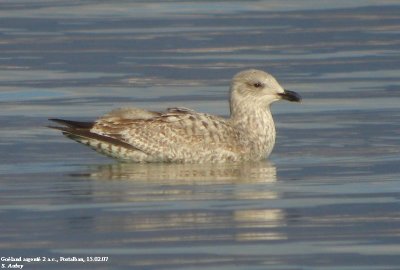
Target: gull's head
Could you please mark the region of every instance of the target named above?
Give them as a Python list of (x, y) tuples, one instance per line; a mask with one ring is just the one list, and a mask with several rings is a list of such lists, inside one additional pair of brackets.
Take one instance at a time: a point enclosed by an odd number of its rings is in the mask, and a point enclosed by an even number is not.
[(236, 106), (243, 102), (247, 103), (251, 106), (257, 106), (266, 107), (276, 101), (283, 99), (294, 102), (301, 102), (301, 97), (296, 92), (285, 90), (272, 75), (260, 70), (251, 69), (240, 72), (235, 75), (232, 81), (231, 88), (231, 104), (236, 102)]

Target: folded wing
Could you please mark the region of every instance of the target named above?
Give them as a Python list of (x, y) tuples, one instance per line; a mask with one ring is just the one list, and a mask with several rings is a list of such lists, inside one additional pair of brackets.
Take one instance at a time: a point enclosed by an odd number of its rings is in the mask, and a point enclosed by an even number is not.
[[(112, 138), (128, 144), (150, 157), (154, 160), (177, 162), (197, 158), (196, 162), (208, 160), (212, 161), (222, 156), (229, 159), (235, 159), (237, 145), (233, 144), (236, 134), (233, 128), (228, 125), (225, 119), (218, 117), (196, 112), (185, 108), (170, 108), (166, 112), (162, 113), (151, 112), (139, 110), (141, 117), (127, 109), (112, 112), (96, 121), (93, 127), (90, 131), (99, 135)], [(138, 109), (130, 109), (136, 112)]]

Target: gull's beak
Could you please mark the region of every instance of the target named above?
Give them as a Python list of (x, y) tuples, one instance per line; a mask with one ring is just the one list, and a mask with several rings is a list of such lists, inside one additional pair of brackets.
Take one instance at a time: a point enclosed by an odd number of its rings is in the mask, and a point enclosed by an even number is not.
[(284, 93), (279, 93), (278, 95), (283, 99), (293, 102), (300, 102), (302, 98), (301, 97), (299, 94), (293, 91), (287, 90), (285, 90)]

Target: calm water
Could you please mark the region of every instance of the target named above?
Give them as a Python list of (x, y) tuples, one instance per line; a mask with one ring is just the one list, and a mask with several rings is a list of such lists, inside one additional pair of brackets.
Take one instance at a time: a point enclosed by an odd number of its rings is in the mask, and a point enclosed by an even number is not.
[[(68, 257), (107, 256), (109, 262), (50, 262), (24, 263), (24, 269), (183, 269), (187, 270), (270, 269), (400, 269), (400, 38), (400, 4), (396, 1), (316, 1), (122, 1), (54, 1), (2, 0), (0, 8), (0, 257)], [(157, 110), (170, 106), (184, 106), (219, 115), (228, 115), (227, 88), (230, 79), (237, 71), (251, 67), (267, 70), (276, 76), (286, 88), (298, 91), (305, 98), (302, 104), (280, 103), (273, 106), (278, 132), (277, 144), (270, 160), (257, 163), (214, 165), (141, 165), (118, 164), (44, 127), (51, 116), (83, 120), (91, 119), (116, 107), (133, 105)]]

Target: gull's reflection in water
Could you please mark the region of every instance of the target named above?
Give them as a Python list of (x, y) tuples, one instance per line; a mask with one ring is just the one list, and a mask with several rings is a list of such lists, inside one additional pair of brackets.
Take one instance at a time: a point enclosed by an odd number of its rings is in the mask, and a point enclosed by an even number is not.
[(90, 178), (101, 180), (121, 180), (168, 185), (192, 185), (223, 184), (246, 183), (270, 183), (276, 181), (276, 167), (271, 163), (265, 161), (261, 162), (220, 164), (163, 164), (165, 163), (136, 164), (120, 163), (107, 165), (103, 165), (93, 168), (93, 172), (90, 174)]
[[(172, 246), (184, 244), (210, 244), (228, 241), (233, 241), (246, 243), (264, 241), (273, 241), (286, 239), (286, 235), (278, 228), (286, 225), (286, 213), (281, 209), (270, 207), (270, 201), (281, 199), (276, 189), (276, 167), (270, 163), (265, 161), (260, 162), (233, 164), (115, 164), (92, 167), (89, 176), (93, 181), (93, 196), (110, 197), (113, 201), (104, 215), (96, 216), (96, 231), (104, 233), (121, 232), (127, 233), (121, 244), (129, 246), (133, 244), (139, 244), (149, 248), (161, 245)], [(152, 264), (157, 264), (156, 258)], [(118, 202), (122, 204), (111, 205)]]

